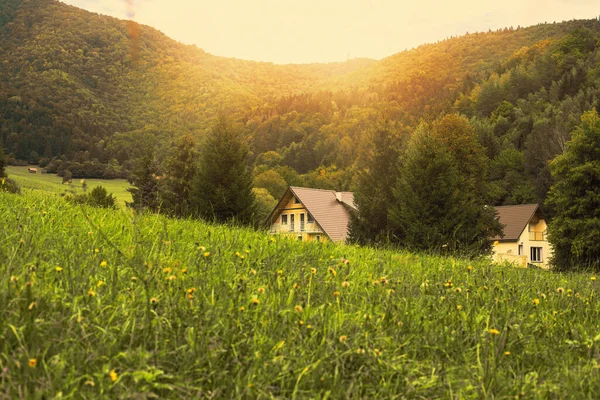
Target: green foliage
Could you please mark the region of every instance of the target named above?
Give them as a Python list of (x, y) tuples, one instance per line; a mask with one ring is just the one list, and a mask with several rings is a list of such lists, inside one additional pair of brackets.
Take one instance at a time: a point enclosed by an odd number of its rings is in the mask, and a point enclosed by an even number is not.
[(255, 198), (256, 208), (256, 220), (255, 225), (258, 227), (262, 227), (270, 214), (274, 209), (278, 202), (278, 199), (275, 199), (266, 189), (262, 188), (253, 188), (252, 190)]
[(16, 181), (13, 181), (15, 180), (4, 177), (0, 177), (0, 192), (5, 192), (15, 194), (20, 194), (21, 192), (20, 188)]
[(403, 148), (405, 139), (400, 128), (386, 121), (381, 123), (379, 127), (373, 133), (371, 141), (367, 148), (372, 149), (367, 159), (365, 169), (359, 173), (357, 188), (354, 195), (354, 201), (361, 213), (351, 215), (350, 234), (350, 241), (363, 244), (377, 242), (381, 240), (387, 240), (391, 229), (388, 219), (388, 209), (394, 201), (393, 190), (398, 178), (398, 168), (399, 158)]
[(599, 281), (583, 273), (553, 273), (429, 255), (281, 239), (247, 229), (237, 229), (185, 219), (169, 219), (162, 215), (133, 215), (128, 211), (75, 206), (46, 195), (30, 193), (23, 197), (0, 193), (0, 274), (5, 282), (0, 287), (0, 326), (2, 351), (0, 396), (4, 398), (55, 398), (73, 393), (82, 398), (295, 398), (347, 397), (352, 398), (394, 398), (400, 393), (409, 398), (593, 398), (600, 390), (600, 381), (594, 352), (599, 343), (598, 322), (600, 318)]
[(6, 169), (5, 171), (6, 165), (6, 158), (3, 151), (1, 144), (0, 147), (0, 178), (6, 177)]
[(167, 163), (165, 169), (167, 174), (163, 188), (165, 201), (162, 208), (167, 210), (178, 216), (184, 216), (189, 215), (192, 211), (191, 196), (193, 182), (198, 170), (198, 154), (195, 141), (189, 134), (179, 138)]
[(143, 209), (153, 211), (157, 211), (162, 205), (162, 200), (160, 191), (159, 182), (162, 176), (158, 163), (153, 152), (148, 152), (143, 158), (139, 160), (133, 171), (133, 187), (128, 189), (132, 196), (133, 202), (130, 204), (135, 208), (141, 210)]
[(549, 239), (554, 248), (553, 263), (558, 268), (567, 270), (591, 268), (600, 270), (600, 117), (595, 109), (584, 114), (580, 125), (573, 133), (565, 152), (552, 161), (550, 167), (556, 183), (551, 188), (548, 199), (548, 203), (553, 210), (554, 216), (549, 225)]
[(255, 213), (254, 195), (252, 191), (252, 180), (248, 167), (248, 149), (239, 131), (235, 128), (222, 116), (213, 127), (202, 148), (199, 169), (193, 184), (191, 203), (199, 217), (220, 222), (234, 221), (244, 224), (252, 224)]
[(71, 195), (67, 195), (66, 200), (75, 204), (85, 204), (94, 207), (101, 208), (116, 209), (116, 198), (111, 195), (103, 186), (97, 186), (89, 193)]
[(253, 186), (256, 188), (263, 188), (268, 191), (271, 196), (277, 199), (281, 198), (287, 189), (288, 185), (281, 175), (275, 170), (270, 169), (256, 175), (253, 180)]

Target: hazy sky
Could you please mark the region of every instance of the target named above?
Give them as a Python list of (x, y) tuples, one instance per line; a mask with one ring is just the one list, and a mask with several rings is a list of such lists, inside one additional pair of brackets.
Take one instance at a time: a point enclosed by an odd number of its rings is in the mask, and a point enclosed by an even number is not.
[(211, 0), (61, 0), (67, 3), (92, 11), (125, 19), (131, 16), (137, 22), (155, 27), (172, 38), (187, 44), (194, 44), (212, 54), (243, 59), (284, 63), (298, 63), (344, 61), (348, 58), (366, 57), (380, 59), (406, 49), (470, 32), (493, 30), (509, 26), (527, 26), (539, 23), (597, 17), (600, 13), (600, 2), (596, 0), (445, 0)]

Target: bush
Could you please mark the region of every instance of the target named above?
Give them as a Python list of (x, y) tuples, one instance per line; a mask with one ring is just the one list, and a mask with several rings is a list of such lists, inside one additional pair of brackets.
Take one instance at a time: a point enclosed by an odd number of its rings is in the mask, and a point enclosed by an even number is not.
[(100, 208), (109, 208), (116, 209), (116, 198), (109, 194), (105, 188), (101, 186), (97, 186), (88, 194), (67, 195), (65, 198), (68, 202), (75, 204), (84, 204)]
[(6, 192), (15, 194), (19, 194), (21, 193), (20, 189), (18, 185), (14, 180), (7, 178), (3, 178), (1, 179), (0, 180), (0, 192)]

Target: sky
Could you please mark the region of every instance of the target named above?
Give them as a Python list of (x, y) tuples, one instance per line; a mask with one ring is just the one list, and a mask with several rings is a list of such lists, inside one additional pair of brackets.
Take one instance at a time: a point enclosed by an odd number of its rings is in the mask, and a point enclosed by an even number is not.
[(135, 21), (156, 28), (172, 38), (186, 44), (194, 44), (211, 54), (248, 60), (273, 62), (279, 64), (346, 61), (355, 58), (381, 59), (404, 50), (456, 36), (508, 27), (523, 27), (545, 22), (597, 18), (600, 14), (599, 0), (444, 0), (189, 0), (61, 0), (66, 3), (91, 11)]

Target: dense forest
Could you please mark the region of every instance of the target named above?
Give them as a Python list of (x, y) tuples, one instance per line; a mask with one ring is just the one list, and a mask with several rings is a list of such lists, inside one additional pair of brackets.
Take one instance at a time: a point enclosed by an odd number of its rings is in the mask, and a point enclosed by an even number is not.
[(600, 23), (595, 19), (468, 34), (396, 54), (380, 61), (357, 59), (342, 63), (299, 65), (279, 65), (212, 56), (196, 47), (177, 43), (153, 28), (84, 11), (53, 0), (0, 0), (0, 142), (10, 163), (38, 163), (53, 172), (71, 173), (73, 177), (127, 177), (150, 151), (156, 155), (159, 164), (169, 160), (180, 137), (190, 134), (201, 148), (211, 127), (220, 115), (227, 115), (244, 136), (249, 147), (255, 188), (261, 188), (269, 201), (280, 196), (288, 184), (354, 190), (357, 174), (371, 156), (373, 135), (381, 121), (392, 124), (401, 136), (409, 136), (421, 122), (433, 122), (452, 112), (466, 116), (486, 154), (491, 195), (494, 204), (512, 204), (544, 200), (552, 181), (547, 162), (563, 152), (565, 143), (585, 112), (600, 107)]

